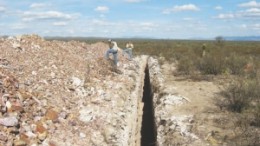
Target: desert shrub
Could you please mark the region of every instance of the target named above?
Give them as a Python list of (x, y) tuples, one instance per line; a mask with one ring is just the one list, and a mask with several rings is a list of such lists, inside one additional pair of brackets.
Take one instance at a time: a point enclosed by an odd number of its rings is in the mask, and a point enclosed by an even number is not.
[(193, 73), (194, 73), (194, 72), (196, 69), (195, 65), (196, 66), (197, 59), (196, 54), (195, 56), (192, 50), (189, 50), (189, 51), (185, 53), (186, 54), (182, 56), (178, 61), (178, 68), (177, 66), (178, 71), (182, 73), (182, 74), (189, 75)]
[(226, 61), (225, 61), (227, 69), (229, 70), (231, 74), (238, 75), (239, 75), (243, 74), (245, 65), (247, 64), (247, 58), (243, 56), (237, 54), (237, 53), (233, 53), (228, 57), (227, 57)]
[(252, 106), (250, 110), (249, 110), (251, 114), (252, 112), (253, 118), (250, 122), (250, 125), (253, 126), (260, 127), (260, 103), (259, 102), (254, 106)]
[(258, 80), (241, 79), (239, 80), (234, 82), (229, 85), (226, 89), (227, 90), (222, 91), (222, 94), (225, 99), (223, 102), (223, 106), (227, 108), (229, 110), (235, 112), (241, 113), (243, 109), (247, 108), (251, 103), (251, 102), (259, 99), (260, 92), (259, 90), (260, 88)]
[(250, 122), (250, 118), (248, 115), (244, 114), (235, 114), (233, 118), (234, 119), (230, 119), (234, 122), (234, 127), (232, 127), (233, 129), (234, 134), (228, 143), (228, 145), (245, 146), (259, 146), (260, 142), (259, 139), (260, 137), (258, 129), (253, 126), (250, 126), (249, 120)]
[(252, 57), (248, 57), (250, 58), (247, 64), (244, 66), (243, 71), (243, 75), (248, 78), (254, 79), (259, 78), (260, 75), (259, 74), (260, 69), (259, 71), (260, 64), (259, 62), (260, 60), (258, 59), (252, 59)]
[(180, 59), (178, 63), (178, 71), (186, 75), (192, 74), (191, 73), (194, 69), (193, 61), (191, 60), (187, 57), (184, 57)]
[(225, 106), (230, 110), (234, 112), (238, 112), (240, 113), (243, 109), (244, 108), (248, 106), (250, 101), (249, 102), (249, 98), (245, 97), (244, 94), (245, 94), (243, 90), (242, 89), (243, 87), (235, 85), (232, 85), (228, 87), (227, 91), (224, 91), (223, 94), (226, 99), (226, 103), (227, 102)]
[(260, 127), (260, 90), (259, 92), (260, 86), (260, 74), (258, 73), (254, 81), (256, 82), (256, 84), (254, 88), (254, 95), (256, 96), (253, 96), (253, 104), (255, 104), (255, 106), (252, 106), (252, 111), (254, 119), (255, 120), (251, 123), (255, 126)]
[(202, 72), (200, 73), (206, 74), (210, 74), (217, 75), (222, 73), (225, 69), (224, 57), (219, 53), (214, 53), (216, 54), (210, 54), (206, 56), (201, 59), (199, 64), (198, 65), (198, 69)]

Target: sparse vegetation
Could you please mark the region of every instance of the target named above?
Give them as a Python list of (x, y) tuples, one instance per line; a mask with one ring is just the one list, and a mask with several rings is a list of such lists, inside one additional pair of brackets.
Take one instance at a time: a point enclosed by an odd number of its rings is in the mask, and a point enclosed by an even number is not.
[(225, 41), (222, 37), (217, 37), (215, 41), (170, 41), (166, 40), (162, 41), (157, 40), (157, 41), (146, 42), (144, 46), (136, 44), (137, 48), (135, 50), (137, 54), (143, 54), (156, 55), (159, 57), (163, 57), (169, 61), (178, 61), (178, 71), (186, 76), (188, 75), (192, 78), (203, 75), (206, 76), (210, 75), (227, 76), (234, 81), (231, 83), (227, 82), (222, 94), (223, 100), (218, 105), (232, 113), (236, 114), (238, 119), (233, 128), (237, 130), (234, 137), (230, 140), (230, 144), (241, 145), (258, 145), (259, 136), (256, 131), (255, 127), (259, 127), (260, 119), (260, 90), (260, 77), (259, 73), (260, 51), (260, 42), (237, 42)]
[[(217, 103), (222, 109), (234, 114), (237, 115), (237, 121), (234, 125), (235, 130), (239, 129), (232, 140), (230, 139), (231, 143), (237, 145), (256, 145), (260, 143), (256, 140), (260, 138), (258, 137), (255, 126), (259, 128), (260, 118), (260, 90), (260, 68), (259, 70), (260, 62), (260, 42), (246, 42), (226, 41), (221, 37), (216, 37), (216, 39), (212, 41), (201, 41), (179, 40), (157, 40), (135, 39), (131, 39), (135, 46), (134, 51), (134, 55), (147, 55), (156, 56), (170, 62), (178, 62), (178, 70), (180, 74), (194, 78), (201, 78), (201, 76), (224, 76), (234, 81), (230, 83), (228, 80), (225, 84), (227, 85), (222, 92), (222, 97), (217, 97), (224, 99)], [(126, 40), (122, 39), (115, 39), (118, 43), (119, 47), (124, 48), (126, 43), (129, 39)]]
[(259, 83), (257, 80), (245, 79), (241, 79), (238, 81), (236, 81), (232, 83), (227, 87), (225, 91), (222, 92), (223, 97), (224, 95), (225, 100), (223, 104), (225, 104), (226, 108), (231, 111), (240, 113), (244, 110), (248, 108), (249, 106), (252, 107), (251, 103), (256, 102), (256, 101), (259, 97), (260, 93), (259, 89), (260, 89)]

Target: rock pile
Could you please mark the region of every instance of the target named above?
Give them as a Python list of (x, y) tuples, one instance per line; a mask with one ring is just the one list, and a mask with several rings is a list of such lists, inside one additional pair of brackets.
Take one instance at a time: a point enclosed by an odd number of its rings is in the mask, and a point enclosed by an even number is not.
[(157, 134), (157, 141), (158, 145), (185, 145), (191, 141), (199, 141), (198, 137), (194, 134), (191, 131), (194, 121), (193, 115), (187, 115), (189, 116), (181, 115), (175, 115), (175, 113), (171, 112), (174, 107), (191, 102), (187, 98), (177, 95), (175, 89), (172, 87), (166, 87), (164, 84), (164, 77), (161, 72), (159, 64), (157, 59), (151, 58), (148, 61), (150, 73), (150, 78), (153, 88), (153, 92), (154, 98), (153, 96), (154, 104), (155, 119)]
[(77, 146), (88, 145), (106, 146), (107, 145), (128, 145), (131, 128), (131, 116), (136, 109), (133, 108), (137, 102), (140, 87), (136, 87), (136, 83), (141, 75), (142, 66), (138, 65), (144, 63), (146, 58), (138, 57), (130, 62), (119, 53), (120, 63), (116, 70), (110, 61), (104, 59), (104, 53), (108, 47), (106, 43), (87, 44), (83, 42), (73, 41), (66, 42), (60, 41), (47, 41), (36, 35), (23, 35), (18, 37), (1, 38), (0, 43), (0, 106), (1, 110), (0, 115), (0, 146), (50, 146), (73, 145)]

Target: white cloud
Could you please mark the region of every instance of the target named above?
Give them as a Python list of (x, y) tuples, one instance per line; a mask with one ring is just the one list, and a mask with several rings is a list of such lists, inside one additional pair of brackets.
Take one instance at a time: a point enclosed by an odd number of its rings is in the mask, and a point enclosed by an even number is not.
[(110, 11), (108, 10), (110, 9), (106, 6), (99, 6), (95, 8), (95, 11), (102, 12), (102, 13)]
[(259, 30), (260, 30), (260, 24), (253, 24), (252, 27), (252, 29)]
[(239, 3), (239, 7), (256, 7), (254, 8), (259, 7), (260, 7), (260, 2), (252, 1), (249, 2), (240, 4)]
[(222, 10), (223, 8), (221, 6), (217, 6), (216, 5), (215, 10)]
[(200, 10), (196, 5), (192, 4), (186, 4), (188, 5), (183, 5), (179, 6), (177, 5), (171, 8), (163, 10), (163, 13), (166, 14), (170, 14), (172, 12), (188, 11), (199, 11)]
[(75, 30), (73, 29), (69, 29), (65, 31), (69, 32), (67, 33), (74, 34), (75, 32)]
[(141, 0), (125, 0), (126, 2), (131, 3), (137, 3), (143, 1)]
[(102, 20), (97, 19), (93, 19), (95, 20), (92, 20), (92, 24), (93, 23), (97, 25), (103, 25), (107, 24), (107, 22)]
[(185, 21), (191, 21), (195, 19), (193, 18), (187, 17), (182, 19)]
[(154, 23), (150, 22), (141, 22), (137, 24), (134, 26), (139, 26), (137, 28), (141, 31), (152, 31), (154, 30), (159, 26)]
[(68, 24), (65, 22), (54, 22), (53, 25), (56, 26), (66, 26)]
[(242, 10), (237, 12), (224, 14), (220, 14), (216, 17), (214, 18), (225, 19), (241, 18), (257, 19), (259, 19), (260, 17), (260, 8), (248, 8), (250, 9)]
[(6, 8), (2, 6), (0, 6), (0, 12), (5, 12)]
[(222, 19), (231, 19), (236, 17), (234, 14), (230, 13), (228, 14), (220, 14), (215, 18)]
[(17, 23), (10, 26), (10, 28), (14, 30), (21, 30), (27, 28), (25, 24), (19, 23)]
[(42, 3), (32, 3), (30, 6), (30, 8), (42, 8), (48, 6), (48, 4)]
[(60, 19), (69, 20), (74, 19), (79, 15), (75, 14), (66, 14), (61, 12), (55, 11), (40, 12), (26, 11), (22, 14), (22, 16), (24, 21), (28, 21), (40, 19)]
[(244, 29), (258, 30), (260, 30), (260, 23), (258, 24), (242, 24), (240, 27)]
[(245, 17), (248, 18), (246, 17), (256, 18), (260, 18), (260, 8), (251, 8), (243, 11), (241, 11), (236, 14), (241, 17)]
[(247, 24), (244, 24), (240, 25), (241, 28), (246, 29), (248, 27)]
[(244, 12), (253, 13), (260, 13), (260, 9), (258, 8), (251, 8), (249, 9), (248, 9)]
[(149, 22), (142, 22), (141, 21), (140, 26), (147, 28), (152, 28), (158, 26), (156, 24)]
[(90, 23), (94, 25), (95, 26), (111, 26), (116, 25), (111, 23), (111, 22), (99, 19), (93, 19)]

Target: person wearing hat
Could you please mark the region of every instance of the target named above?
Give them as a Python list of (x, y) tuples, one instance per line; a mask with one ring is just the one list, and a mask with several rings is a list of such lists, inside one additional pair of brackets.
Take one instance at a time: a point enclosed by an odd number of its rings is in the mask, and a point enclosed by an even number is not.
[(109, 44), (109, 48), (106, 52), (106, 59), (109, 59), (109, 55), (112, 54), (113, 54), (114, 63), (117, 67), (118, 58), (117, 60), (118, 56), (118, 47), (116, 42), (110, 39), (108, 40)]
[(132, 50), (134, 47), (133, 43), (129, 41), (128, 43), (127, 41), (126, 48), (125, 50), (124, 48), (124, 55), (125, 53), (128, 54), (128, 59), (131, 60), (132, 60)]

